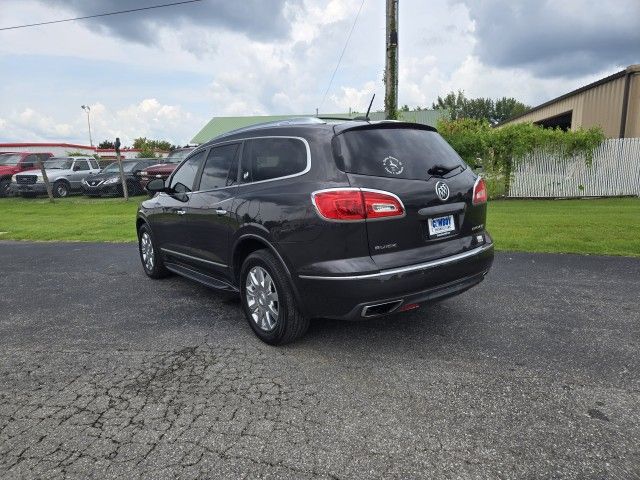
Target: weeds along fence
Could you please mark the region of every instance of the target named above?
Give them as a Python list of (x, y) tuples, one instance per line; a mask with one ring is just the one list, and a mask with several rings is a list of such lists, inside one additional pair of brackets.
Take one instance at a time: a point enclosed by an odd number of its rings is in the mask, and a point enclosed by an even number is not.
[(514, 168), (508, 195), (510, 197), (572, 197), (640, 195), (640, 138), (607, 139), (594, 151), (592, 163), (588, 163), (583, 155), (565, 159), (542, 152), (536, 152), (526, 157)]

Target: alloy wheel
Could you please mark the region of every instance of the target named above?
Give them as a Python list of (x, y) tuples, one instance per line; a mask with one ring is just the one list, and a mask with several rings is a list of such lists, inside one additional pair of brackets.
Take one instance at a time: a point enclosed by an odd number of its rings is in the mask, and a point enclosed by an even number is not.
[(246, 278), (245, 287), (245, 296), (248, 308), (252, 319), (261, 330), (268, 332), (273, 330), (277, 325), (279, 314), (279, 308), (278, 293), (275, 284), (267, 271), (260, 266), (255, 266), (250, 269)]
[(60, 197), (66, 197), (68, 192), (68, 191), (65, 185), (63, 184), (59, 184), (56, 189), (57, 195)]
[(153, 246), (150, 235), (146, 232), (143, 232), (141, 236), (140, 243), (140, 250), (144, 266), (149, 272), (153, 272), (154, 262), (154, 251)]

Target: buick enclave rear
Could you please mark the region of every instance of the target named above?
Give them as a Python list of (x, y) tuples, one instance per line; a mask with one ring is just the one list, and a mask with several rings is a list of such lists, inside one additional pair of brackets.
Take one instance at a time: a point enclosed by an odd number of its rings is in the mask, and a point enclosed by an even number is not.
[(433, 128), (422, 125), (394, 122), (349, 121), (332, 123), (314, 119), (302, 119), (250, 127), (223, 135), (195, 149), (165, 182), (159, 179), (149, 182), (148, 189), (157, 195), (141, 204), (137, 220), (140, 254), (145, 272), (154, 279), (174, 272), (219, 290), (240, 294), (242, 305), (250, 326), (261, 339), (272, 344), (286, 343), (304, 334), (310, 318), (365, 319), (415, 309), (422, 303), (456, 295), (480, 283), (489, 270), (493, 259), (493, 243), (485, 228), (487, 192), (484, 181), (471, 170)]

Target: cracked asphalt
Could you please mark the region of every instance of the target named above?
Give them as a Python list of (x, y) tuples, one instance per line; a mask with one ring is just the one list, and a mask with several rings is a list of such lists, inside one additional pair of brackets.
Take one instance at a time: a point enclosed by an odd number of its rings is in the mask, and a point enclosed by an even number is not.
[(498, 253), (493, 270), (482, 285), (458, 297), (399, 316), (358, 323), (315, 320), (304, 340), (280, 349), (262, 344), (252, 333), (237, 303), (179, 277), (154, 282), (143, 275), (134, 244), (0, 243), (1, 276), (0, 317), (0, 478), (331, 478), (335, 479), (414, 478), (531, 478), (640, 479), (640, 259), (513, 253)]

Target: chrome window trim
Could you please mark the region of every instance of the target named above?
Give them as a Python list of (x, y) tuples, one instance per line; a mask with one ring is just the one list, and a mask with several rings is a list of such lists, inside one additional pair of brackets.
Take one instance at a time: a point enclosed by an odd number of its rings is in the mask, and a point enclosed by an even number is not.
[(226, 264), (215, 262), (198, 257), (186, 254), (165, 248), (161, 248), (161, 251), (173, 255), (194, 260), (220, 267), (227, 268), (229, 267)]
[(385, 270), (375, 273), (358, 275), (344, 276), (326, 276), (304, 275), (298, 275), (301, 279), (324, 280), (356, 280), (383, 277), (415, 271), (424, 270), (451, 263), (477, 255), (493, 248), (493, 242), (471, 250), (439, 259), (414, 265)]
[[(168, 183), (170, 184), (175, 173), (182, 164), (184, 162), (192, 155), (204, 150), (214, 148), (228, 144), (239, 143), (241, 144), (245, 141), (258, 139), (281, 138), (286, 138), (299, 140), (303, 142), (306, 151), (307, 163), (305, 168), (303, 171), (289, 175), (255, 182), (243, 183), (237, 183), (233, 185), (221, 187), (214, 189), (185, 192), (186, 196), (197, 193), (203, 193), (222, 190), (222, 189), (240, 187), (287, 179), (304, 175), (310, 171), (311, 167), (311, 156), (309, 142), (303, 137), (280, 135), (272, 135), (270, 136), (262, 136), (252, 137), (230, 140), (206, 146), (201, 149), (197, 149), (190, 153), (191, 154), (180, 163), (168, 178)], [(242, 158), (239, 158), (239, 166), (241, 167)], [(171, 196), (163, 192), (161, 194)]]
[[(311, 156), (309, 143), (305, 138), (296, 136), (278, 135), (272, 135), (268, 136), (261, 136), (244, 138), (239, 141), (243, 142), (249, 140), (279, 138), (295, 139), (302, 141), (305, 147), (307, 160), (305, 169), (294, 174), (269, 179), (246, 183), (238, 183), (236, 186), (240, 187), (250, 185), (254, 185), (269, 182), (293, 178), (304, 175), (310, 171), (311, 167)], [(239, 167), (243, 166), (241, 162)], [(240, 162), (242, 161), (241, 157)], [(241, 168), (238, 170), (241, 171)]]

